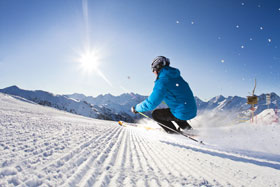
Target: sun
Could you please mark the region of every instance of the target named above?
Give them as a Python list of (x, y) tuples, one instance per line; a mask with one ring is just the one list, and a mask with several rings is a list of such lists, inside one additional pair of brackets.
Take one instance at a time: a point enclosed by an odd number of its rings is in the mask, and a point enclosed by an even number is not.
[(109, 80), (101, 70), (99, 67), (100, 64), (102, 59), (104, 58), (104, 54), (102, 54), (100, 49), (98, 48), (89, 48), (89, 47), (79, 53), (78, 52), (79, 56), (75, 61), (79, 63), (79, 69), (81, 69), (84, 75), (91, 77), (92, 73), (99, 76), (112, 87), (113, 87), (112, 83)]
[(100, 62), (100, 55), (98, 51), (99, 50), (90, 49), (88, 49), (81, 53), (80, 56), (77, 61), (79, 62), (80, 66), (81, 69), (85, 72), (90, 73), (94, 71), (98, 71), (98, 67)]

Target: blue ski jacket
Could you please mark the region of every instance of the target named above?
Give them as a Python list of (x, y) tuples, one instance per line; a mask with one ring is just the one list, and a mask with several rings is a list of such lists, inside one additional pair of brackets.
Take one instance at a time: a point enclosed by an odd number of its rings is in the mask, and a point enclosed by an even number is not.
[(139, 112), (143, 112), (155, 109), (163, 100), (167, 104), (170, 109), (171, 113), (178, 119), (183, 120), (187, 120), (191, 119), (195, 117), (197, 113), (197, 108), (195, 100), (192, 92), (188, 84), (180, 75), (180, 71), (178, 69), (171, 67), (167, 66), (162, 68), (155, 82), (154, 86), (153, 91), (149, 97), (145, 100), (137, 105), (136, 104), (135, 110)]

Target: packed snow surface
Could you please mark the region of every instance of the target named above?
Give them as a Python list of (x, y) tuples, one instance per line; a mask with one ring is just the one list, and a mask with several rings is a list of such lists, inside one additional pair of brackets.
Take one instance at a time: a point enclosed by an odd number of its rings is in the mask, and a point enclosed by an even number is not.
[[(206, 145), (199, 144), (182, 136), (176, 135), (170, 135), (157, 130), (148, 130), (136, 127), (120, 127), (117, 122), (98, 120), (75, 115), (48, 107), (44, 107), (25, 100), (12, 97), (8, 95), (0, 94), (0, 186), (104, 186), (280, 186), (280, 148), (279, 137), (280, 127), (278, 123), (267, 125), (248, 124), (230, 125), (224, 125), (200, 126), (193, 121), (193, 125), (198, 132), (197, 139), (203, 139)], [(199, 118), (197, 120), (201, 122), (204, 120)]]

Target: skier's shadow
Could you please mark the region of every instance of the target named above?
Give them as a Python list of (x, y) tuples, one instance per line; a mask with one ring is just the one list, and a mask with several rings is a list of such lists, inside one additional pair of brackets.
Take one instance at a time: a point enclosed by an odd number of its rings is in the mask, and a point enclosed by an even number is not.
[[(246, 158), (241, 156), (235, 155), (231, 153), (224, 152), (224, 153), (219, 151), (200, 148), (189, 146), (179, 144), (166, 141), (160, 141), (163, 143), (181, 148), (186, 149), (187, 149), (198, 152), (211, 155), (212, 156), (217, 156), (222, 158), (226, 158), (235, 161), (249, 163), (261, 166), (264, 166), (280, 170), (280, 162), (279, 164), (274, 162), (275, 163), (268, 162), (270, 161), (260, 160), (255, 160), (257, 159), (252, 157), (250, 158)], [(279, 162), (279, 161), (280, 160), (276, 161)], [(279, 159), (279, 156), (278, 157)]]

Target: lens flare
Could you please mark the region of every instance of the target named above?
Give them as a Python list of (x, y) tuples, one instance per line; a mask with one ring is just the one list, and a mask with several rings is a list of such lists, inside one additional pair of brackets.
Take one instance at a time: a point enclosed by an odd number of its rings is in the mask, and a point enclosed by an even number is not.
[(96, 50), (92, 50), (88, 49), (81, 53), (79, 59), (77, 60), (80, 64), (80, 67), (84, 72), (91, 73), (94, 71), (98, 70), (98, 67), (101, 59), (100, 58), (100, 53)]

